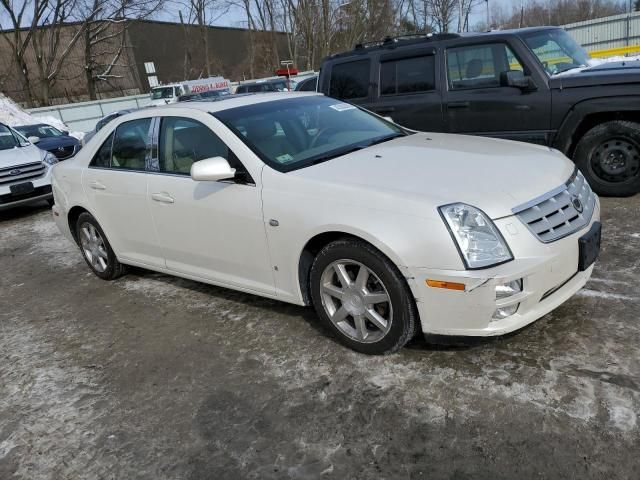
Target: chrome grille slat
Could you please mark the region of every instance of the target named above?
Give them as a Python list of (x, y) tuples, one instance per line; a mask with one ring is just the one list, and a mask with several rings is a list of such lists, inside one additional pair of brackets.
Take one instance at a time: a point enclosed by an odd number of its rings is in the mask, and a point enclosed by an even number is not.
[[(582, 174), (577, 169), (562, 189), (555, 189), (547, 194), (537, 198), (535, 205), (529, 202), (523, 205), (512, 210), (531, 232), (542, 242), (549, 243), (571, 234), (587, 225), (590, 221), (595, 208), (596, 198)], [(578, 210), (573, 202), (577, 197), (582, 205), (582, 211)]]
[[(18, 166), (0, 168), (0, 185), (6, 185), (38, 178), (44, 175), (46, 171), (46, 165), (42, 162), (36, 162)], [(19, 169), (21, 173), (12, 175), (11, 172)]]

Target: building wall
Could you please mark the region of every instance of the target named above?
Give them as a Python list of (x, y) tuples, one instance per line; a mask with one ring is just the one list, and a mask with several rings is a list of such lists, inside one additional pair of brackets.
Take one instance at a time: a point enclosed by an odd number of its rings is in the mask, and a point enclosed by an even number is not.
[(640, 45), (640, 12), (633, 12), (629, 14), (623, 14), (565, 25), (564, 27), (573, 37), (577, 41), (581, 44), (589, 51), (610, 49), (635, 45)]

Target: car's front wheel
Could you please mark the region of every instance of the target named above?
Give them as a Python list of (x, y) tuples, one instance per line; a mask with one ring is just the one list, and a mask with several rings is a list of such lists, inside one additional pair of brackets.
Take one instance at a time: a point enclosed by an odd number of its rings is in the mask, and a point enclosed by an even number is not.
[(640, 191), (640, 124), (628, 121), (615, 120), (603, 123), (594, 127), (583, 136), (577, 145), (574, 156), (574, 161), (584, 175), (595, 192), (605, 196), (630, 196)]
[(76, 238), (86, 262), (93, 272), (99, 277), (105, 280), (113, 280), (119, 277), (125, 273), (126, 267), (118, 261), (102, 229), (94, 217), (90, 214), (85, 212), (80, 215), (76, 224)]
[(343, 239), (331, 243), (323, 248), (316, 257), (311, 269), (311, 290), (313, 303), (318, 315), (343, 344), (357, 351), (368, 354), (388, 354), (396, 351), (406, 344), (415, 334), (418, 322), (415, 303), (405, 279), (395, 265), (384, 255), (368, 243), (354, 239)]

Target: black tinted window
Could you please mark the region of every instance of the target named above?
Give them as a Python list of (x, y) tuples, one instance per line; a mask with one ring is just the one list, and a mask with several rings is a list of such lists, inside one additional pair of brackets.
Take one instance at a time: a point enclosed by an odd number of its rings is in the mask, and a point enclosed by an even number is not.
[(332, 69), (329, 92), (329, 96), (342, 99), (350, 99), (367, 97), (368, 95), (370, 62), (369, 59), (334, 65)]
[(99, 149), (91, 161), (90, 166), (101, 167), (106, 168), (110, 167), (111, 159), (111, 152), (114, 134), (112, 132)]
[(197, 121), (180, 117), (166, 117), (162, 119), (160, 138), (160, 152), (159, 165), (160, 171), (188, 175), (194, 162), (205, 159), (219, 156), (229, 160), (229, 150), (225, 143), (212, 131), (205, 125)]
[(380, 95), (406, 94), (409, 93), (430, 91), (435, 89), (435, 68), (434, 55), (401, 59), (388, 61), (381, 63), (380, 76)]
[(145, 170), (147, 147), (149, 130), (151, 119), (149, 118), (125, 122), (117, 127), (113, 143), (111, 165), (114, 168), (137, 170)]

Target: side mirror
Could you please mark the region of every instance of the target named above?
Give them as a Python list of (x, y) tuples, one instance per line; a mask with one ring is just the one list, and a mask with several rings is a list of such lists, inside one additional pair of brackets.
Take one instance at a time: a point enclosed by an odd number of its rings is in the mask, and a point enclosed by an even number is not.
[(190, 172), (191, 178), (195, 181), (214, 181), (229, 180), (235, 177), (236, 170), (231, 167), (226, 159), (222, 157), (214, 157), (195, 162), (192, 164)]
[(40, 140), (40, 138), (36, 136), (30, 136), (26, 139), (28, 139), (28, 141), (34, 144), (38, 143)]
[(500, 86), (505, 87), (511, 87), (518, 88), (524, 90), (531, 89), (533, 86), (530, 76), (525, 76), (523, 72), (519, 70), (508, 70), (510, 71), (500, 72)]
[(69, 132), (70, 131), (62, 130), (62, 134), (65, 136), (69, 136), (70, 135)]

